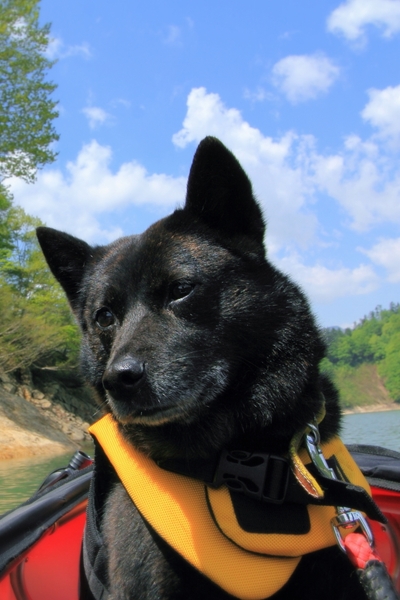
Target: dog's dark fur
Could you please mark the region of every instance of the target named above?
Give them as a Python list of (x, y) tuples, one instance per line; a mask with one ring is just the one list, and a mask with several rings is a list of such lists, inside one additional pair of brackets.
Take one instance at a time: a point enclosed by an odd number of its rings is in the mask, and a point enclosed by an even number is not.
[[(319, 413), (324, 395), (328, 412), (320, 428), (323, 441), (338, 433), (340, 416), (336, 391), (318, 369), (326, 349), (302, 291), (266, 259), (264, 245), (264, 222), (249, 181), (235, 157), (215, 138), (205, 138), (197, 150), (190, 173), (185, 207), (152, 225), (144, 234), (123, 238), (107, 246), (93, 248), (72, 236), (47, 228), (38, 229), (38, 237), (51, 270), (62, 285), (83, 332), (82, 365), (85, 378), (94, 389), (102, 406), (114, 415), (128, 441), (153, 459), (205, 457), (225, 447), (280, 453), (286, 452), (291, 438)], [(104, 517), (104, 534), (108, 557), (108, 572), (111, 600), (221, 599), (230, 597), (184, 562), (142, 520), (120, 483), (116, 485), (108, 501)], [(346, 559), (335, 547), (304, 558), (291, 580), (274, 598), (291, 599), (357, 600), (364, 597)]]

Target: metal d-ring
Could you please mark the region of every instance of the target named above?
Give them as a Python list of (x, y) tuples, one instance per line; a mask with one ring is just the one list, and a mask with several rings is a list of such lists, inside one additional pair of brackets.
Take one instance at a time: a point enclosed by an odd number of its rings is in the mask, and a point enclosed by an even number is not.
[[(374, 541), (372, 532), (364, 516), (360, 512), (347, 507), (336, 506), (337, 515), (331, 521), (334, 534), (338, 544), (342, 551), (346, 553), (346, 549), (343, 542), (343, 538), (339, 529), (352, 529), (357, 526), (360, 527), (368, 542), (372, 548)], [(330, 468), (323, 454), (320, 444), (320, 435), (318, 426), (312, 423), (307, 425), (310, 431), (306, 434), (305, 438), (307, 450), (312, 461), (320, 474), (324, 477), (335, 480), (338, 479), (334, 470)]]

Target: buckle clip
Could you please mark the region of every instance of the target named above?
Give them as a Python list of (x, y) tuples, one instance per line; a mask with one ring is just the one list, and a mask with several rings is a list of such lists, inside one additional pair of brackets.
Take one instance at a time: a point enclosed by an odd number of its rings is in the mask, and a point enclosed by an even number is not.
[(254, 499), (277, 504), (282, 504), (285, 500), (289, 479), (289, 463), (285, 458), (265, 453), (254, 453), (238, 450), (223, 450), (217, 467), (213, 483), (217, 488), (224, 484), (232, 491), (240, 492)]

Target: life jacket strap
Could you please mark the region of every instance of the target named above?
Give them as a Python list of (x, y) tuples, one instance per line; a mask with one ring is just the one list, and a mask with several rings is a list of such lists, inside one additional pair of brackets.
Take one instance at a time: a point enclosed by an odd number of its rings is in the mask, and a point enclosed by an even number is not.
[(93, 475), (90, 484), (86, 514), (86, 523), (82, 543), (80, 577), (80, 597), (90, 600), (109, 600), (108, 584), (107, 555), (101, 532), (101, 520), (104, 509), (104, 503), (112, 487), (118, 480), (103, 450), (95, 440), (95, 457)]
[(334, 480), (324, 476), (316, 469), (312, 463), (306, 463), (306, 468), (324, 491), (323, 497), (317, 498), (310, 495), (299, 482), (291, 467), (290, 460), (284, 457), (265, 453), (252, 453), (241, 450), (224, 450), (219, 456), (208, 460), (198, 459), (189, 461), (176, 459), (168, 459), (157, 462), (158, 466), (167, 471), (202, 481), (211, 488), (217, 489), (226, 484), (231, 492), (239, 493), (259, 501), (272, 504), (282, 504), (287, 502), (305, 505), (312, 504), (327, 506), (345, 505), (364, 512), (372, 519), (385, 523), (386, 519), (368, 493), (363, 487), (349, 483), (338, 462), (334, 457), (328, 460), (330, 467), (334, 469), (339, 479)]

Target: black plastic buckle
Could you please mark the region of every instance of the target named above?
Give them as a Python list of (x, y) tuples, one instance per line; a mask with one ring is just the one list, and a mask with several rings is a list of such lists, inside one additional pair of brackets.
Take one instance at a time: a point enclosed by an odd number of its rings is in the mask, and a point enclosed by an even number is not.
[(224, 484), (232, 491), (240, 492), (255, 499), (276, 504), (282, 504), (285, 500), (289, 479), (289, 463), (285, 458), (269, 454), (248, 452), (236, 450), (223, 450), (216, 471), (213, 484), (217, 488)]

